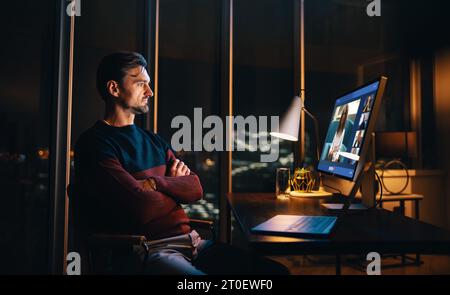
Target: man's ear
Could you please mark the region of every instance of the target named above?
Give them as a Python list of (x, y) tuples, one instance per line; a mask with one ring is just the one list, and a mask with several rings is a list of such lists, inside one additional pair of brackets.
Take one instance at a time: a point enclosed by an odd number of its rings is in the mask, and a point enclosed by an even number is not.
[(120, 92), (118, 83), (116, 81), (112, 80), (111, 80), (107, 82), (107, 89), (110, 95), (114, 97), (119, 97)]

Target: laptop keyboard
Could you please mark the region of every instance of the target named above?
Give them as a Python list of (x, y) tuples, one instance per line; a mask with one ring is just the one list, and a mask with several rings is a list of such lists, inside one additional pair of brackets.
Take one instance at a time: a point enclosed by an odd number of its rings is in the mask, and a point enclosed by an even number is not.
[(336, 220), (336, 217), (326, 216), (301, 216), (299, 220), (289, 226), (287, 230), (292, 232), (311, 233), (319, 233), (317, 234), (325, 233), (329, 233)]

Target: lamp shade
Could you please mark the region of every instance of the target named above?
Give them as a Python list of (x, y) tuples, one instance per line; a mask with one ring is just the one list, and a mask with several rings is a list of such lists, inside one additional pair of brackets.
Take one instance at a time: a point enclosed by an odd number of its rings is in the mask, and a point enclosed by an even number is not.
[(302, 101), (299, 96), (295, 96), (290, 106), (287, 110), (283, 115), (281, 119), (281, 123), (278, 132), (270, 132), (271, 135), (279, 138), (291, 141), (298, 141), (298, 138), (301, 112), (303, 105)]

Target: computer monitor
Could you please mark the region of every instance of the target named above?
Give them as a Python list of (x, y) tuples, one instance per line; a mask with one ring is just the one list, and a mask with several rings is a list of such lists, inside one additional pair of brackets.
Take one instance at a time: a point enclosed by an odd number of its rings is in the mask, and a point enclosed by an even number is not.
[(332, 115), (317, 168), (322, 175), (322, 182), (325, 189), (337, 191), (345, 195), (349, 195), (362, 171), (366, 162), (370, 145), (371, 135), (374, 131), (387, 79), (385, 76), (380, 78), (343, 95), (337, 98)]

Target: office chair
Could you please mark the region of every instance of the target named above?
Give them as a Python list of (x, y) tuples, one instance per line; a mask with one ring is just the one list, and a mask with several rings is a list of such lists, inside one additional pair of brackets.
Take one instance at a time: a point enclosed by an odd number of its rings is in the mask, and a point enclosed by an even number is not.
[[(146, 259), (149, 252), (148, 244), (152, 241), (143, 235), (119, 234), (111, 234), (99, 233), (87, 234), (86, 226), (82, 221), (83, 216), (77, 195), (76, 185), (70, 183), (67, 189), (69, 200), (69, 217), (71, 233), (70, 237), (73, 250), (79, 253), (81, 257), (81, 268), (83, 274), (138, 274), (143, 273)], [(215, 240), (214, 223), (207, 220), (189, 219), (191, 228), (196, 230), (203, 238)]]

